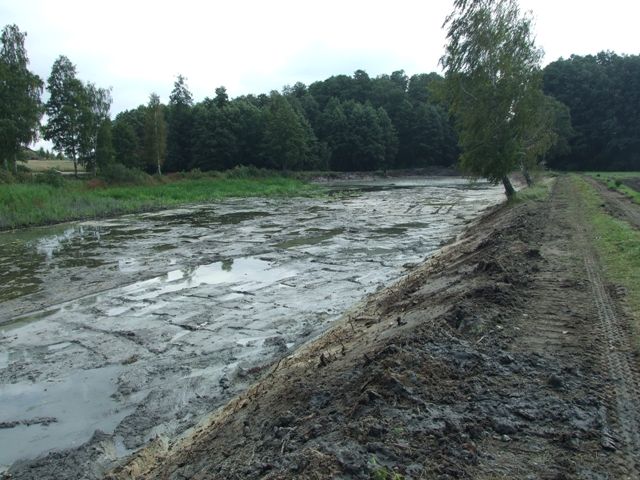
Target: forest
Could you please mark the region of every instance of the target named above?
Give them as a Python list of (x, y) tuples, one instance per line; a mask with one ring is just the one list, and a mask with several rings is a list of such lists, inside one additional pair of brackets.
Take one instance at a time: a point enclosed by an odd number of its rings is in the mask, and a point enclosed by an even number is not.
[[(225, 170), (241, 165), (277, 170), (348, 171), (367, 171), (456, 165), (461, 150), (446, 96), (441, 94), (444, 78), (438, 73), (407, 75), (403, 69), (371, 78), (363, 69), (349, 75), (337, 75), (306, 85), (299, 82), (280, 91), (230, 98), (224, 86), (213, 89), (212, 96), (196, 102), (183, 75), (177, 76), (167, 105), (153, 92), (148, 103), (110, 117), (111, 90), (77, 78), (77, 68), (65, 55), (56, 59), (46, 83), (30, 71), (24, 43), (25, 34), (12, 24), (3, 28), (0, 61), (0, 152), (6, 170), (20, 158), (19, 151), (41, 136), (52, 142), (54, 150), (94, 173), (119, 165), (151, 173)], [(552, 62), (541, 71), (547, 114), (544, 126), (553, 146), (535, 162), (557, 169), (584, 170), (640, 170), (640, 56), (603, 52), (596, 55), (576, 56)], [(45, 104), (41, 99), (45, 86), (50, 96)], [(48, 121), (41, 125), (43, 113)]]

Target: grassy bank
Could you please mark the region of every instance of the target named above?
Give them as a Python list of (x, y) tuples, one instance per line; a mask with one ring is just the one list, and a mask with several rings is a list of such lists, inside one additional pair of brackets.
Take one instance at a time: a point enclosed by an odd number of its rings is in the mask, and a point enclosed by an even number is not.
[(609, 189), (618, 191), (631, 199), (635, 202), (640, 204), (640, 192), (632, 188), (624, 183), (625, 180), (640, 178), (640, 172), (589, 172), (586, 174), (605, 184)]
[(580, 177), (574, 175), (573, 179), (585, 202), (588, 218), (594, 229), (595, 237), (595, 244), (604, 267), (606, 276), (609, 280), (626, 288), (627, 292), (627, 301), (635, 320), (634, 327), (634, 335), (637, 348), (640, 348), (640, 232), (627, 223), (614, 218), (606, 213), (601, 206), (602, 200), (593, 187)]
[(298, 180), (273, 175), (261, 178), (211, 178), (165, 180), (149, 185), (115, 186), (104, 186), (98, 182), (74, 180), (64, 182), (63, 186), (54, 186), (46, 184), (22, 183), (0, 185), (0, 229), (7, 229), (56, 223), (73, 220), (106, 217), (120, 214), (154, 210), (183, 204), (212, 202), (231, 197), (277, 197), (306, 196), (317, 194), (318, 188)]

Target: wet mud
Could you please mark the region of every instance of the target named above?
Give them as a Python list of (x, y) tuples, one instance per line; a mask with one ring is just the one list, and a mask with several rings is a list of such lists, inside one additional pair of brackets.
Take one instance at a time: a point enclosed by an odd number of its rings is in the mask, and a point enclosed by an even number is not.
[(232, 200), (216, 204), (0, 234), (2, 278), (0, 297), (0, 464), (15, 478), (100, 478), (104, 472), (154, 438), (173, 438), (191, 428), (207, 414), (248, 388), (277, 362), (330, 327), (356, 301), (379, 290), (436, 251), (443, 242), (461, 232), (469, 221), (502, 198), (501, 189), (482, 184), (470, 185), (459, 178), (332, 184), (329, 197), (315, 199), (267, 200), (262, 199)]
[(579, 195), (568, 178), (559, 178), (550, 199), (495, 210), (469, 229), (459, 241), (447, 247), (388, 288), (372, 294), (349, 311), (322, 336), (281, 359), (257, 383), (172, 443), (160, 437), (107, 474), (108, 479), (316, 479), (320, 478), (559, 479), (636, 479), (639, 473), (638, 362), (629, 346), (629, 320), (614, 286), (604, 282)]

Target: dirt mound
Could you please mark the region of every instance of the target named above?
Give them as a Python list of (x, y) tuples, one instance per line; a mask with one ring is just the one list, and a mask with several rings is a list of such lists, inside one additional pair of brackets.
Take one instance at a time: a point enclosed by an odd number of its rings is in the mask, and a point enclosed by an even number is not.
[(599, 282), (585, 266), (586, 239), (573, 208), (578, 209), (568, 179), (560, 179), (550, 200), (499, 209), (486, 216), (457, 243), (450, 246), (395, 285), (369, 298), (318, 340), (280, 362), (263, 379), (191, 433), (166, 449), (160, 440), (111, 473), (110, 478), (278, 479), (293, 478), (479, 478), (583, 479), (636, 478), (632, 446), (620, 426), (626, 419), (616, 405), (608, 363), (607, 337), (593, 299), (592, 283)]

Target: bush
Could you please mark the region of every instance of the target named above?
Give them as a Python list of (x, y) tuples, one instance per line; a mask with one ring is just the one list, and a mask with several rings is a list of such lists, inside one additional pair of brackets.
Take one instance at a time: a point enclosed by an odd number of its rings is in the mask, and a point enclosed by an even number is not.
[(619, 188), (622, 184), (622, 181), (619, 179), (615, 179), (614, 184), (615, 182), (615, 186)]
[(258, 168), (252, 165), (248, 166), (239, 165), (225, 172), (224, 177), (231, 179), (239, 179), (262, 178), (269, 177), (274, 174), (268, 170)]
[(31, 173), (31, 171), (25, 164), (21, 163), (17, 163), (16, 168), (17, 172), (22, 173)]
[(35, 182), (41, 184), (46, 184), (58, 188), (64, 186), (65, 182), (63, 175), (59, 172), (53, 169), (49, 169), (42, 173), (35, 176)]
[(151, 176), (141, 170), (129, 168), (119, 163), (115, 163), (101, 168), (99, 176), (108, 184), (120, 184), (145, 185), (152, 184), (153, 180)]
[(195, 180), (204, 178), (208, 176), (208, 174), (204, 172), (202, 172), (198, 167), (187, 172), (184, 172), (182, 178), (187, 179), (193, 179)]
[(10, 184), (15, 183), (15, 179), (11, 172), (2, 168), (0, 168), (0, 184)]

